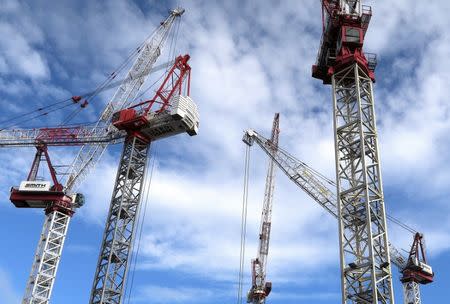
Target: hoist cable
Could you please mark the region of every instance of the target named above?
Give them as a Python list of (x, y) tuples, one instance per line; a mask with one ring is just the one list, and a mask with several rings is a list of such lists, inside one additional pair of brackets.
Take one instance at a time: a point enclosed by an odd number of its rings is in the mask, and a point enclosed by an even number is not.
[(1, 121), (0, 124), (0, 125), (17, 119), (20, 118), (24, 118), (22, 117), (26, 116), (42, 111), (46, 109), (65, 102), (70, 101), (73, 99), (71, 98), (66, 98), (68, 99), (61, 100), (53, 103), (36, 109), (10, 118), (6, 120)]
[[(133, 59), (135, 57), (139, 54), (142, 49), (159, 28), (159, 27), (152, 31), (139, 46), (129, 53), (125, 59), (113, 72), (108, 75), (106, 79), (102, 82), (94, 89), (94, 90), (79, 96), (92, 103), (99, 93), (110, 88), (117, 86), (127, 81), (132, 81), (125, 78), (119, 81), (113, 82), (117, 75), (124, 70)], [(71, 96), (70, 98), (55, 102), (28, 112), (15, 116), (0, 122), (0, 126), (5, 123), (15, 122), (1, 128), (0, 131), (11, 127), (49, 114), (65, 108), (71, 105), (79, 105), (78, 102), (74, 102)], [(68, 115), (59, 125), (60, 126), (64, 125), (74, 118), (84, 107), (79, 107)], [(55, 108), (43, 113), (30, 117), (28, 116), (45, 110), (65, 102), (70, 102), (70, 103), (62, 107)], [(159, 48), (172, 28), (168, 31), (167, 31), (158, 46)], [(147, 75), (140, 75), (137, 77), (144, 77)]]
[(150, 86), (143, 90), (137, 95), (132, 104), (136, 102), (145, 94), (151, 89), (163, 78), (164, 74), (160, 74), (162, 75), (150, 85)]
[(7, 128), (14, 126), (23, 122), (26, 122), (40, 117), (45, 116), (56, 111), (66, 108), (72, 105), (73, 104), (66, 104), (68, 105), (61, 106), (52, 110), (37, 115), (30, 118), (25, 118), (14, 123), (4, 127), (5, 128), (0, 129), (0, 131), (4, 130)]
[(237, 304), (241, 304), (242, 302), (243, 279), (244, 271), (245, 255), (247, 224), (248, 197), (249, 168), (250, 160), (250, 146), (246, 146), (245, 155), (244, 176), (244, 180), (242, 205), (241, 222), (241, 231), (240, 254), (240, 261), (238, 283), (238, 287)]
[[(318, 178), (334, 187), (338, 187), (337, 186), (336, 182), (317, 171), (304, 162), (291, 155), (291, 154), (282, 148), (278, 147), (279, 152), (280, 151), (285, 155), (301, 165), (311, 172), (316, 178)], [(413, 234), (417, 233), (417, 231), (405, 223), (394, 217), (386, 213), (386, 218), (393, 223), (397, 225), (407, 231)], [(264, 146), (265, 146), (265, 142), (268, 142), (268, 139), (267, 139), (262, 136), (258, 134), (258, 142)], [(270, 153), (269, 152), (269, 157), (274, 158)]]
[[(143, 227), (145, 223), (145, 220), (148, 207), (149, 196), (154, 169), (157, 157), (157, 149), (151, 149), (154, 146), (151, 146), (149, 155), (151, 160), (150, 164), (147, 168), (146, 176), (144, 184), (144, 189), (142, 194), (143, 200), (143, 206), (140, 203), (140, 209), (143, 207), (143, 213), (139, 220), (137, 224), (137, 231), (138, 235), (137, 242), (137, 247), (134, 256), (132, 254), (132, 261), (130, 261), (131, 268), (131, 278), (129, 285), (127, 282), (126, 291), (128, 288), (128, 292), (125, 293), (125, 298), (128, 293), (128, 298), (127, 303), (130, 303), (132, 291), (133, 289), (136, 270), (138, 256), (140, 251), (142, 235), (143, 233)], [(152, 153), (155, 155), (151, 158)], [(154, 150), (153, 153), (150, 151)]]
[(408, 225), (402, 222), (398, 219), (386, 213), (387, 219), (396, 224), (402, 228), (406, 230), (412, 234), (416, 234), (417, 232), (417, 231)]
[[(20, 119), (19, 121), (1, 128), (0, 131), (23, 122), (29, 121), (49, 114), (56, 111), (67, 107), (70, 105), (77, 105), (77, 103), (73, 101), (72, 97), (66, 99), (49, 104), (26, 113), (21, 114), (0, 122), (0, 125)], [(117, 76), (119, 72), (123, 70), (134, 57), (140, 52), (142, 48), (145, 44), (154, 34), (158, 28), (156, 28), (137, 48), (133, 50), (117, 68), (99, 85), (92, 91), (88, 93), (81, 95), (81, 97), (86, 98), (93, 98), (99, 93), (106, 89), (110, 88), (109, 83)], [(51, 110), (46, 112), (39, 115), (36, 115), (30, 118), (26, 117), (27, 116), (51, 108), (56, 105), (70, 101), (68, 105)], [(65, 119), (67, 122), (77, 114), (70, 114), (73, 116), (69, 119)], [(118, 85), (124, 81), (116, 84)], [(78, 113), (80, 110), (78, 108)]]
[[(167, 65), (164, 73), (163, 73), (151, 84), (145, 89), (140, 92), (134, 99), (131, 105), (139, 101), (140, 98), (149, 91), (158, 83), (159, 83), (161, 79), (165, 78), (169, 72), (169, 71), (172, 67), (172, 65)], [(178, 32), (177, 32), (171, 36), (175, 38), (175, 45), (178, 39)], [(167, 62), (174, 62), (174, 60), (172, 60), (173, 57), (169, 55), (169, 58)], [(172, 46), (174, 40), (173, 38), (170, 45), (171, 50)], [(177, 20), (178, 27), (179, 29), (180, 19)], [(165, 65), (166, 64), (162, 64), (157, 67), (164, 67)], [(159, 103), (161, 102), (155, 101), (155, 103)], [(171, 52), (170, 50), (169, 53)]]

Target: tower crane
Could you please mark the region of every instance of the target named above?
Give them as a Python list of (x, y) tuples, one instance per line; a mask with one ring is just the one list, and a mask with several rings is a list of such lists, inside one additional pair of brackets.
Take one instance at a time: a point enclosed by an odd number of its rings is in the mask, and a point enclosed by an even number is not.
[[(174, 21), (184, 13), (184, 8), (173, 9), (152, 35), (135, 52), (136, 58), (134, 63), (95, 125), (85, 126), (5, 130), (0, 130), (0, 147), (16, 147), (37, 146), (37, 152), (27, 181), (22, 183), (20, 187), (11, 189), (11, 200), (17, 207), (44, 208), (46, 212), (46, 218), (36, 252), (23, 303), (42, 304), (49, 302), (70, 218), (77, 207), (81, 206), (83, 195), (74, 196), (70, 194), (95, 165), (109, 144), (125, 142), (107, 222), (91, 297), (91, 303), (120, 303), (123, 296), (129, 257), (134, 237), (135, 222), (139, 213), (139, 203), (149, 146), (151, 141), (185, 132), (192, 136), (197, 133), (199, 117), (196, 106), (189, 96), (190, 76), (189, 55), (177, 57), (167, 74), (162, 84), (152, 99), (131, 106), (137, 94), (160, 54)], [(47, 151), (47, 146), (82, 146), (68, 172), (64, 187), (56, 177), (56, 171), (51, 164)], [(50, 187), (50, 182), (34, 182), (35, 174), (43, 154), (45, 156), (54, 185)], [(105, 88), (111, 87), (111, 82), (117, 76), (114, 72), (109, 78), (94, 94)], [(82, 96), (74, 96), (70, 99), (75, 103), (81, 102)], [(81, 104), (82, 109), (89, 103), (86, 98)]]
[[(275, 150), (273, 149), (272, 142), (250, 128), (244, 134), (243, 140), (247, 145), (252, 146), (255, 142), (282, 171), (291, 180), (336, 219), (339, 219), (337, 198), (334, 191), (336, 183), (310, 167), (305, 163), (297, 159), (285, 150), (279, 147)], [(423, 242), (423, 235), (419, 233), (415, 233), (413, 244), (408, 259), (404, 257), (397, 248), (388, 242), (388, 249), (390, 253), (390, 262), (397, 266), (401, 274), (401, 281), (403, 284), (403, 292), (404, 304), (421, 304), (420, 295), (419, 284), (427, 284), (432, 283), (434, 274), (432, 268), (427, 263), (425, 255), (425, 250)], [(397, 222), (399, 222), (388, 215), (387, 218)]]
[[(114, 127), (127, 132), (109, 209), (90, 299), (90, 303), (121, 303), (125, 289), (125, 285), (129, 264), (129, 259), (134, 239), (136, 222), (138, 218), (144, 176), (147, 163), (149, 146), (152, 141), (185, 132), (192, 136), (197, 134), (199, 118), (196, 106), (189, 97), (190, 77), (190, 67), (187, 62), (190, 56), (186, 55), (177, 60), (153, 99), (133, 106), (115, 113), (112, 119)], [(181, 96), (186, 88), (187, 96)], [(155, 110), (151, 108), (156, 105), (160, 108)]]
[(375, 80), (374, 70), (376, 66), (376, 56), (363, 52), (364, 39), (372, 14), (371, 6), (362, 5), (362, 0), (321, 0), (322, 10), (323, 32), (316, 63), (312, 68), (312, 76), (323, 81), (323, 84), (332, 84), (337, 195), (337, 208), (339, 227), (340, 260), (342, 295), (342, 303), (394, 304), (388, 235), (383, 191), (374, 105), (373, 84)]
[[(269, 158), (269, 161), (266, 180), (262, 214), (261, 218), (259, 240), (259, 244), (256, 258), (252, 260), (252, 285), (247, 297), (247, 303), (260, 304), (264, 304), (266, 298), (272, 290), (272, 283), (266, 280), (266, 273), (271, 227), (272, 223), (271, 223), (275, 174), (275, 165), (273, 159)], [(278, 146), (279, 132), (279, 113), (276, 113), (274, 117), (270, 142), (270, 150), (275, 154)]]
[(414, 241), (411, 247), (405, 268), (402, 272), (402, 275), (400, 279), (403, 284), (404, 304), (420, 304), (421, 300), (419, 284), (428, 284), (433, 282), (434, 273), (430, 265), (427, 264), (423, 234), (416, 232), (414, 236)]

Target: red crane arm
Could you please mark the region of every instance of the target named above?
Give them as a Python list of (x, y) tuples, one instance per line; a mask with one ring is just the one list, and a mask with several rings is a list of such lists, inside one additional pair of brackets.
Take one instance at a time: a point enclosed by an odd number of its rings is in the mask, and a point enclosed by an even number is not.
[(143, 107), (143, 114), (146, 115), (152, 108), (155, 104), (159, 104), (160, 106), (159, 110), (154, 110), (155, 113), (160, 113), (166, 109), (170, 104), (170, 98), (176, 93), (179, 95), (181, 95), (183, 91), (183, 86), (184, 80), (187, 76), (186, 92), (188, 97), (190, 94), (190, 76), (191, 68), (188, 62), (191, 56), (187, 54), (186, 55), (177, 57), (174, 63), (160, 87), (156, 92), (155, 96), (151, 99), (142, 102), (132, 106), (131, 108)]

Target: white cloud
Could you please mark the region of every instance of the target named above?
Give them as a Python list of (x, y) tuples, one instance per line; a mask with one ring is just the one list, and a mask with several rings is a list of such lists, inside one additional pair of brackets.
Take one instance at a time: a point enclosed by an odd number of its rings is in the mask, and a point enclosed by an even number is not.
[(1, 299), (3, 303), (7, 303), (11, 304), (18, 303), (20, 302), (20, 298), (11, 281), (11, 278), (8, 273), (1, 268), (0, 269), (0, 299)]
[[(310, 76), (310, 68), (315, 59), (320, 33), (319, 2), (298, 3), (297, 1), (261, 4), (249, 1), (235, 8), (232, 1), (217, 7), (211, 2), (189, 1), (180, 34), (179, 48), (192, 54), (192, 95), (198, 104), (201, 116), (200, 134), (196, 137), (178, 136), (158, 145), (159, 164), (153, 178), (146, 223), (142, 241), (140, 269), (157, 269), (181, 271), (227, 282), (234, 281), (237, 275), (243, 160), (242, 130), (251, 127), (268, 135), (274, 111), (281, 112), (281, 146), (330, 177), (334, 177), (334, 162), (330, 87), (324, 87)], [(433, 1), (412, 6), (408, 1), (398, 1), (392, 5), (374, 5), (374, 14), (367, 38), (367, 49), (379, 53), (381, 62), (375, 89), (380, 133), (380, 142), (386, 193), (401, 193), (402, 201), (389, 202), (388, 208), (412, 225), (425, 231), (431, 252), (445, 252), (450, 234), (450, 225), (433, 226), (418, 219), (414, 212), (429, 216), (431, 208), (446, 211), (433, 215), (448, 222), (444, 215), (450, 209), (441, 203), (449, 195), (447, 186), (450, 179), (448, 163), (449, 96), (448, 25), (444, 1)], [(153, 28), (160, 17), (146, 16), (136, 7), (123, 1), (114, 1), (103, 4), (93, 1), (86, 10), (86, 16), (74, 20), (71, 9), (64, 9), (63, 4), (54, 8), (60, 13), (49, 16), (41, 12), (36, 17), (45, 34), (40, 35), (55, 44), (61, 71), (69, 76), (78, 87), (91, 87), (93, 80), (99, 79)], [(272, 242), (269, 265), (270, 278), (280, 284), (292, 284), (293, 278), (302, 284), (311, 283), (310, 274), (336, 269), (338, 252), (336, 222), (278, 172), (275, 199)], [(103, 225), (109, 202), (118, 161), (116, 153), (106, 156), (82, 187), (88, 198), (87, 204), (75, 215), (87, 221)], [(265, 155), (256, 151), (252, 153), (253, 161), (249, 213), (247, 258), (255, 253), (266, 163)], [(13, 159), (2, 152), (3, 168), (14, 168), (5, 176), (0, 176), (0, 184), (9, 184), (11, 179), (19, 180), (31, 161), (32, 153), (25, 159)], [(199, 289), (183, 289), (183, 294), (162, 286), (150, 286), (147, 294), (157, 293), (175, 302), (189, 300), (191, 296), (208, 296), (210, 292)], [(23, 69), (34, 69), (36, 78), (48, 75), (49, 58), (29, 56), (35, 64), (24, 63)], [(428, 200), (434, 191), (441, 191), (441, 197), (422, 206), (409, 206), (407, 200), (416, 194)], [(411, 241), (410, 236), (393, 228), (391, 235), (395, 243), (407, 248)], [(18, 55), (33, 51), (31, 40), (19, 32), (21, 50)], [(331, 294), (291, 295), (297, 300), (333, 298)], [(10, 62), (0, 57), (0, 71), (8, 72)], [(392, 66), (383, 65), (383, 60), (392, 60)], [(72, 73), (68, 66), (82, 67)], [(330, 280), (339, 280), (338, 270)], [(12, 35), (12, 29), (6, 26), (3, 30)], [(20, 90), (10, 86), (11, 95)], [(4, 86), (21, 82), (4, 82)]]
[(3, 21), (0, 25), (0, 35), (3, 37), (12, 37), (8, 41), (8, 43), (2, 43), (0, 47), (0, 53), (2, 65), (1, 71), (5, 74), (18, 74), (26, 77), (40, 79), (49, 77), (49, 69), (43, 56), (32, 46), (27, 37), (26, 37), (12, 25)]

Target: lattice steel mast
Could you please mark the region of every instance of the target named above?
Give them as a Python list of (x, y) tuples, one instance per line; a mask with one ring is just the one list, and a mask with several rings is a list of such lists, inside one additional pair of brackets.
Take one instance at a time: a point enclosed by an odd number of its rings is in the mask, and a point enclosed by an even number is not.
[[(276, 151), (271, 150), (271, 141), (258, 134), (256, 131), (250, 129), (245, 132), (243, 140), (246, 144), (251, 145), (256, 142), (261, 148), (290, 179), (328, 212), (338, 220), (338, 208), (337, 197), (335, 194), (336, 183), (313, 169), (303, 162), (297, 159), (286, 151), (279, 147)], [(396, 247), (389, 243), (389, 250), (391, 263), (395, 265), (402, 274), (401, 281), (403, 284), (403, 292), (404, 304), (420, 304), (420, 289), (419, 284), (427, 284), (432, 283), (434, 274), (430, 266), (426, 264), (425, 251), (422, 242), (422, 235), (417, 233), (408, 258), (404, 257)]]
[[(40, 237), (34, 260), (22, 303), (33, 304), (47, 303), (53, 287), (69, 223), (75, 209), (83, 204), (77, 204), (76, 195), (71, 197), (66, 195), (63, 191), (63, 187), (57, 179), (56, 172), (51, 162), (48, 154), (46, 145), (38, 145), (36, 154), (26, 183), (24, 181), (19, 189), (13, 188), (11, 192), (11, 200), (17, 207), (34, 208), (45, 208), (46, 218)], [(50, 182), (42, 182), (37, 180), (37, 174), (40, 164), (44, 159), (47, 163), (50, 174), (54, 185), (45, 192), (39, 187), (50, 187)]]
[[(252, 287), (248, 293), (247, 300), (248, 303), (259, 304), (265, 303), (265, 300), (272, 288), (272, 283), (266, 280), (266, 275), (270, 236), (272, 220), (272, 213), (273, 197), (275, 178), (275, 165), (273, 159), (269, 158), (268, 170), (266, 179), (262, 213), (260, 226), (259, 243), (257, 254), (257, 257), (252, 262)], [(269, 143), (271, 152), (275, 153), (278, 147), (279, 133), (279, 113), (276, 113), (274, 117), (271, 136)]]
[(73, 210), (69, 207), (60, 207), (47, 213), (34, 258), (30, 275), (28, 280), (24, 298), (22, 303), (31, 304), (44, 304), (49, 302), (56, 276), (66, 236)]
[[(108, 214), (96, 271), (92, 288), (90, 300), (91, 304), (104, 303), (122, 303), (129, 264), (135, 233), (135, 228), (139, 213), (142, 190), (150, 143), (157, 139), (185, 132), (191, 135), (197, 134), (198, 122), (197, 110), (190, 98), (181, 96), (184, 88), (189, 96), (190, 75), (189, 56), (179, 56), (153, 99), (139, 104), (140, 110), (136, 106), (116, 112), (113, 117), (113, 125), (120, 130), (127, 132)], [(150, 111), (154, 104), (160, 109)]]
[(316, 64), (313, 68), (313, 77), (323, 80), (324, 84), (332, 84), (335, 140), (335, 151), (340, 250), (340, 255), (342, 294), (342, 303), (357, 303), (386, 304), (394, 303), (391, 268), (388, 246), (388, 238), (379, 155), (374, 103), (373, 88), (375, 61), (373, 57), (366, 56), (362, 50), (365, 35), (372, 13), (370, 7), (362, 5), (360, 0), (322, 0), (323, 18), (323, 34)]

